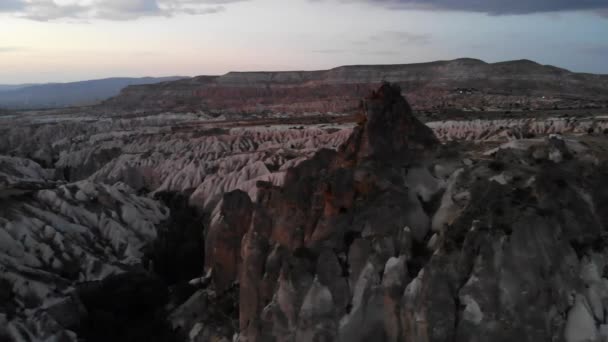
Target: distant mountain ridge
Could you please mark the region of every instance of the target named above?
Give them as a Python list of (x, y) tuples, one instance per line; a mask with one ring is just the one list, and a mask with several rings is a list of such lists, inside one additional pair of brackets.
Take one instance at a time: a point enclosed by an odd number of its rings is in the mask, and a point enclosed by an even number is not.
[(20, 89), (31, 86), (38, 85), (36, 84), (10, 84), (12, 85), (6, 84), (0, 84), (0, 92), (10, 91)]
[[(131, 86), (124, 89), (120, 95), (104, 102), (103, 106), (115, 109), (152, 109), (181, 111), (196, 110), (255, 113), (260, 112), (296, 113), (309, 112), (352, 112), (357, 110), (361, 98), (385, 81), (399, 85), (415, 108), (426, 109), (438, 107), (464, 107), (470, 105), (479, 107), (508, 108), (513, 105), (549, 107), (577, 105), (569, 102), (581, 99), (585, 101), (608, 101), (608, 75), (597, 75), (571, 72), (557, 67), (539, 64), (529, 60), (521, 60), (492, 63), (470, 58), (463, 58), (454, 60), (411, 64), (342, 66), (328, 70), (310, 71), (254, 72), (230, 72), (221, 76), (200, 76), (188, 79), (149, 85)], [(468, 98), (458, 97), (459, 89), (463, 89)]]
[(56, 108), (96, 104), (113, 96), (118, 95), (123, 88), (133, 85), (143, 85), (169, 81), (174, 81), (186, 78), (179, 76), (166, 77), (120, 78), (111, 78), (65, 83), (56, 83), (29, 85), (0, 85), (0, 107), (11, 109), (29, 109)]

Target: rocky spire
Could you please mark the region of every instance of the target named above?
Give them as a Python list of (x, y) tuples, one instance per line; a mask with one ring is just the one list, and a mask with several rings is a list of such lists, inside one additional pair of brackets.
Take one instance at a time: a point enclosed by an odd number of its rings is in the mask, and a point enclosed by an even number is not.
[(365, 99), (362, 106), (365, 113), (365, 119), (355, 130), (347, 142), (341, 147), (340, 152), (346, 161), (359, 161), (370, 159), (384, 161), (410, 159), (414, 154), (418, 154), (422, 151), (430, 149), (438, 145), (438, 141), (431, 129), (418, 120), (413, 114), (410, 106), (402, 94), (399, 86), (388, 83), (384, 83), (380, 88)]
[[(240, 341), (291, 340), (294, 334), (305, 340), (365, 340), (384, 330), (384, 321), (397, 324), (399, 317), (390, 309), (383, 313), (383, 300), (397, 305), (406, 277), (405, 256), (411, 254), (412, 241), (423, 243), (430, 229), (430, 219), (423, 209), (417, 192), (409, 187), (404, 172), (411, 165), (422, 164), (427, 151), (433, 151), (438, 142), (431, 130), (415, 118), (399, 87), (386, 83), (364, 100), (363, 107), (366, 117), (339, 151), (321, 150), (314, 157), (287, 171), (283, 188), (260, 184), (257, 204), (252, 215), (252, 224), (241, 244), (242, 264), (240, 268)], [(392, 281), (387, 284), (387, 298), (377, 285), (389, 259), (396, 256), (391, 263)], [(429, 172), (423, 166), (418, 172)]]

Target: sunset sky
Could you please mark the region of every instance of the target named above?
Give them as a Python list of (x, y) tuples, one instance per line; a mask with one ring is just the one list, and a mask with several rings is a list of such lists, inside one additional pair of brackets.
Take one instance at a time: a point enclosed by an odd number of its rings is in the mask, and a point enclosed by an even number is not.
[(62, 82), (118, 76), (153, 76), (219, 74), (234, 70), (313, 70), (351, 64), (411, 63), (465, 57), (479, 58), (490, 62), (525, 58), (582, 72), (608, 73), (608, 0), (425, 0), (99, 0), (0, 0), (0, 84)]

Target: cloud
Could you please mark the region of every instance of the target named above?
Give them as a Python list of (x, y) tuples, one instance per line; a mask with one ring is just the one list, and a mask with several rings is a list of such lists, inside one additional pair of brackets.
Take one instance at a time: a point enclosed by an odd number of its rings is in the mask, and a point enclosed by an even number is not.
[(22, 10), (24, 6), (24, 2), (20, 0), (4, 0), (0, 1), (0, 12), (8, 12)]
[(69, 18), (74, 19), (81, 19), (130, 20), (142, 17), (164, 16), (169, 17), (181, 14), (191, 15), (214, 14), (225, 10), (224, 5), (249, 0), (0, 0), (0, 12), (11, 13), (18, 17), (41, 21), (46, 21)]
[(351, 50), (345, 49), (344, 50), (340, 49), (321, 49), (319, 50), (315, 50), (311, 51), (312, 53), (321, 54), (333, 55), (348, 54), (367, 55), (376, 56), (389, 56), (400, 55), (402, 52), (391, 50), (379, 50), (355, 49)]
[(315, 50), (311, 51), (312, 53), (323, 54), (339, 54), (351, 52), (349, 50), (341, 49), (318, 49), (320, 50)]
[(370, 36), (367, 42), (369, 43), (378, 42), (389, 42), (392, 44), (417, 45), (423, 45), (428, 44), (431, 40), (431, 34), (422, 34), (403, 31), (384, 31), (377, 34)]
[[(492, 15), (510, 15), (555, 12), (570, 11), (594, 11), (604, 16), (608, 15), (608, 2), (605, 0), (340, 0), (343, 2), (365, 2), (371, 4), (384, 6), (389, 8), (402, 9), (443, 10), (474, 12), (484, 13)], [(310, 0), (318, 2), (319, 0)]]
[(426, 45), (431, 42), (432, 38), (430, 34), (415, 33), (404, 31), (383, 31), (378, 33), (371, 35), (364, 39), (360, 40), (352, 41), (352, 45), (369, 50), (376, 50), (380, 46), (388, 46), (392, 47), (417, 45), (416, 46)]
[(583, 47), (582, 51), (586, 54), (604, 57), (608, 57), (608, 45), (589, 45), (591, 46), (587, 46)]
[(419, 46), (429, 44), (433, 38), (430, 34), (409, 32), (405, 31), (382, 31), (377, 33), (370, 35), (363, 39), (346, 42), (349, 46), (335, 48), (319, 49), (310, 52), (320, 54), (348, 54), (346, 53), (365, 55), (400, 55), (400, 48), (411, 46)]
[(17, 52), (26, 50), (26, 48), (15, 46), (0, 46), (0, 53), (6, 53)]
[(52, 0), (34, 0), (26, 4), (22, 12), (18, 13), (21, 17), (39, 21), (46, 21), (61, 18), (78, 18), (85, 15), (88, 10), (87, 7), (76, 4), (59, 5)]

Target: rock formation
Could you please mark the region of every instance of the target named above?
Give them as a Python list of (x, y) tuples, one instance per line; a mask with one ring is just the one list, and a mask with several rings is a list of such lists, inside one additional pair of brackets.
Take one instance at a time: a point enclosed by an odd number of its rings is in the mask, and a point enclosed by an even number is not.
[(353, 124), (354, 116), (245, 119), (237, 115), (231, 119), (204, 114), (132, 113), (125, 117), (71, 112), (20, 113), (19, 117), (0, 117), (0, 168), (0, 340), (37, 340), (316, 341), (513, 341), (600, 341), (607, 338), (608, 262), (605, 228), (608, 221), (606, 117), (588, 116), (437, 121), (423, 124), (414, 116), (399, 87), (385, 83), (357, 106), (361, 112), (359, 124)]
[(608, 118), (604, 117), (576, 117), (564, 118), (550, 117), (545, 119), (533, 118), (518, 119), (472, 120), (452, 120), (428, 122), (427, 125), (433, 130), (437, 137), (443, 141), (453, 141), (502, 142), (506, 140), (514, 140), (546, 136), (553, 134), (608, 134)]
[(406, 257), (413, 245), (424, 243), (430, 230), (430, 218), (424, 210), (422, 196), (431, 197), (438, 187), (418, 189), (416, 184), (407, 185), (407, 170), (424, 170), (426, 160), (440, 146), (431, 130), (415, 119), (408, 104), (401, 96), (399, 88), (385, 84), (367, 100), (364, 106), (366, 117), (365, 123), (355, 128), (351, 136), (338, 152), (320, 151), (311, 159), (288, 171), (282, 189), (261, 183), (251, 228), (243, 240), (240, 285), (241, 306), (240, 315), (241, 340), (254, 341), (275, 338), (279, 340), (364, 340), (373, 336), (384, 336), (385, 325), (397, 324), (398, 318), (392, 319), (396, 306), (388, 307), (395, 299), (396, 287), (405, 282), (405, 274), (388, 279), (383, 290), (381, 275), (385, 269), (406, 271)]
[(78, 327), (81, 316), (80, 301), (73, 295), (77, 283), (98, 281), (114, 274), (122, 273), (139, 265), (143, 256), (143, 247), (157, 237), (157, 226), (167, 218), (169, 213), (165, 207), (152, 200), (135, 195), (132, 189), (123, 184), (112, 186), (83, 181), (40, 190), (31, 188), (32, 181), (28, 179), (24, 185), (13, 184), (9, 191), (0, 188), (0, 281), (3, 285), (1, 292), (9, 291), (1, 305), (0, 322), (0, 336), (8, 336), (17, 341), (76, 338), (73, 329)]
[(541, 65), (527, 60), (513, 61), (489, 64), (475, 59), (465, 58), (456, 60), (414, 64), (344, 66), (324, 71), (250, 72), (231, 72), (222, 76), (204, 76), (159, 84), (127, 87), (119, 96), (106, 100), (102, 107), (107, 109), (192, 111), (204, 110), (215, 113), (242, 113), (259, 114), (345, 113), (357, 111), (361, 99), (384, 81), (390, 81), (401, 86), (418, 110), (450, 110), (456, 108), (482, 110), (516, 110), (526, 108), (539, 108), (543, 109), (601, 107), (607, 105), (608, 76), (581, 74), (554, 67)]
[[(238, 268), (240, 292), (239, 341), (364, 341), (372, 339), (386, 341), (486, 341), (538, 340), (594, 341), (606, 332), (605, 302), (608, 296), (603, 270), (608, 260), (604, 237), (607, 176), (603, 161), (590, 147), (558, 137), (507, 144), (473, 160), (461, 158), (447, 147), (441, 147), (431, 131), (415, 119), (397, 87), (385, 84), (365, 101), (366, 119), (338, 151), (320, 150), (314, 157), (288, 170), (282, 187), (258, 181), (257, 201), (252, 205), (244, 195), (232, 194), (224, 200), (231, 204), (223, 207), (222, 240), (228, 254), (208, 254), (207, 265), (223, 287)], [(251, 219), (250, 225), (242, 240), (236, 234)], [(240, 245), (241, 259), (234, 257), (234, 246)], [(245, 221), (229, 223), (236, 217)]]

